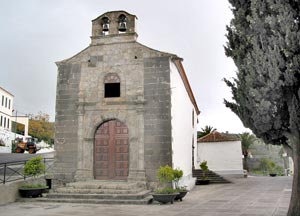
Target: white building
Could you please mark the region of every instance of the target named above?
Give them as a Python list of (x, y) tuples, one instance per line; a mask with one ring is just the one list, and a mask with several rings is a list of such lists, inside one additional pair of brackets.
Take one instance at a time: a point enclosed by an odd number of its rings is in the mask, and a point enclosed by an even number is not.
[(29, 120), (28, 116), (13, 116), (13, 109), (14, 95), (9, 92), (3, 88), (1, 86), (0, 89), (0, 152), (3, 153), (10, 153), (11, 151), (11, 146), (12, 140), (13, 140), (17, 137), (22, 137), (21, 135), (13, 133), (12, 130), (12, 122), (16, 122), (20, 124), (24, 125), (24, 136), (28, 136)]
[(205, 136), (200, 138), (197, 143), (198, 147), (197, 151), (198, 153), (197, 159), (199, 163), (205, 160), (207, 161), (208, 167), (211, 170), (219, 174), (224, 176), (239, 177), (243, 177), (243, 164), (242, 160), (243, 160), (241, 144), (240, 138), (237, 135), (225, 133), (221, 133), (215, 131)]
[(11, 93), (4, 89), (0, 87), (0, 128), (3, 129), (10, 131), (11, 131), (11, 127), (13, 107), (13, 103), (14, 95), (11, 94)]

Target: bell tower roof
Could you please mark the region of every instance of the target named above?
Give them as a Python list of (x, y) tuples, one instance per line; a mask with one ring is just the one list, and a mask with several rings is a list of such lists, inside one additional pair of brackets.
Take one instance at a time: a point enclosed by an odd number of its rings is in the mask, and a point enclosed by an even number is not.
[(92, 34), (91, 38), (92, 40), (91, 45), (101, 44), (114, 43), (119, 42), (123, 42), (136, 41), (137, 35), (135, 31), (135, 21), (137, 17), (125, 11), (111, 11), (103, 14), (93, 20), (92, 21)]

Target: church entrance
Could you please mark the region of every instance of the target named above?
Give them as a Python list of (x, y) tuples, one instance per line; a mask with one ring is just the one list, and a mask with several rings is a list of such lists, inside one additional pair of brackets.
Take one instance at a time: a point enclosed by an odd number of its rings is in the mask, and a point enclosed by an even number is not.
[(128, 175), (129, 159), (129, 138), (127, 125), (117, 120), (110, 120), (100, 125), (96, 131), (95, 135), (94, 144), (94, 175), (95, 179), (105, 179), (126, 180)]

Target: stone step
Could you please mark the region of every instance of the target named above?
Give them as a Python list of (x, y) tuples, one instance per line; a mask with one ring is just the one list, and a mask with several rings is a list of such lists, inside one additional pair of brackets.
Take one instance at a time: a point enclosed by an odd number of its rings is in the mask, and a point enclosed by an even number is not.
[(35, 201), (44, 202), (48, 202), (67, 203), (80, 203), (85, 204), (83, 203), (94, 204), (128, 204), (141, 205), (148, 204), (152, 203), (153, 199), (152, 196), (151, 196), (144, 197), (146, 198), (136, 200), (134, 199), (92, 199), (66, 198), (67, 199), (61, 198), (49, 198), (45, 197), (32, 199), (26, 199), (24, 198), (19, 200), (19, 201), (28, 202), (37, 202)]
[(55, 191), (55, 193), (66, 193), (73, 194), (71, 193), (80, 194), (135, 194), (140, 192), (144, 190), (143, 188), (137, 188), (129, 190), (122, 189), (124, 190), (118, 189), (92, 189), (78, 188), (74, 188), (66, 187), (64, 188), (57, 188)]
[[(146, 204), (152, 201), (152, 196), (150, 196), (150, 190), (146, 190), (146, 184), (141, 182), (110, 181), (105, 181), (94, 180), (90, 181), (78, 182), (69, 183), (64, 187), (53, 189), (48, 193), (43, 195), (44, 197), (34, 199), (35, 201), (48, 202), (57, 202), (76, 203), (115, 204)], [(26, 199), (22, 199), (19, 201), (29, 201)]]
[[(204, 175), (210, 180), (210, 183), (232, 183), (226, 179), (225, 178), (210, 170)], [(199, 169), (195, 169), (197, 170), (193, 170), (193, 177), (197, 177), (195, 178), (200, 179), (203, 177), (203, 171)]]
[(90, 194), (92, 193), (83, 194), (77, 193), (79, 194), (73, 193), (52, 193), (44, 194), (44, 197), (50, 199), (102, 199), (106, 200), (110, 199), (115, 200), (126, 200), (124, 199), (132, 200), (136, 200), (143, 199), (149, 195), (151, 191), (149, 190), (144, 190), (134, 194)]
[(92, 180), (94, 181), (75, 182), (69, 183), (65, 186), (68, 188), (85, 189), (106, 189), (125, 190), (129, 190), (139, 188), (145, 188), (146, 186), (145, 184), (136, 182), (115, 181), (108, 181)]

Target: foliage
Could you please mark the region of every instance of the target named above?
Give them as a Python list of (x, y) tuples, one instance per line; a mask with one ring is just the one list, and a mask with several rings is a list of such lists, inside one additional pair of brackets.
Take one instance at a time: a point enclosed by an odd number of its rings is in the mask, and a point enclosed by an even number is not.
[(232, 10), (234, 17), (231, 21), (230, 26), (227, 26), (227, 36), (228, 42), (225, 48), (226, 55), (232, 58), (238, 70), (237, 77), (230, 81), (225, 79), (226, 84), (230, 87), (233, 95), (233, 102), (225, 101), (225, 105), (238, 115), (245, 127), (250, 128), (258, 138), (262, 138), (266, 143), (270, 143), (275, 145), (282, 144), (294, 154), (295, 171), (292, 197), (289, 210), (288, 215), (297, 215), (300, 211), (300, 185), (299, 166), (300, 160), (296, 160), (300, 153), (300, 114), (300, 43), (300, 1), (267, 0), (263, 1), (259, 0), (229, 0), (232, 6)]
[(187, 192), (188, 190), (186, 186), (181, 186), (183, 187), (179, 187), (175, 189), (177, 193), (178, 192)]
[(175, 183), (175, 188), (178, 189), (179, 189), (179, 181), (180, 179), (183, 175), (183, 171), (177, 168), (178, 169), (173, 169), (173, 180)]
[(32, 189), (40, 188), (44, 188), (48, 187), (44, 184), (25, 184), (23, 185), (19, 188), (24, 189)]
[(154, 192), (156, 193), (159, 194), (172, 194), (176, 192), (177, 192), (177, 190), (170, 187), (164, 187), (166, 188), (158, 189)]
[(200, 138), (207, 135), (208, 133), (209, 135), (212, 131), (217, 130), (211, 126), (206, 126), (203, 128), (201, 128), (201, 131), (198, 131), (197, 136), (197, 138)]
[(32, 158), (30, 160), (26, 162), (23, 172), (25, 176), (29, 176), (36, 177), (41, 174), (43, 174), (45, 170), (45, 166), (43, 162), (42, 163), (43, 158), (40, 156)]
[(11, 126), (12, 128), (12, 132), (19, 134), (24, 135), (25, 131), (25, 125), (14, 121), (12, 121), (12, 126)]
[(39, 114), (35, 116), (34, 115), (30, 115), (29, 126), (29, 132), (28, 132), (30, 136), (35, 137), (39, 140), (38, 141), (44, 140), (45, 142), (49, 144), (53, 144), (54, 142), (54, 124), (53, 122), (49, 122), (49, 116), (50, 115), (39, 112)]
[(274, 174), (283, 175), (283, 168), (281, 166), (277, 165), (276, 164), (275, 162), (270, 159), (266, 158), (262, 158), (260, 162), (260, 169), (266, 173), (267, 171), (270, 174)]
[(202, 179), (205, 180), (209, 178), (207, 177), (206, 174), (209, 170), (208, 168), (207, 161), (205, 160), (200, 163), (200, 167), (203, 172), (203, 173)]
[(256, 139), (255, 135), (251, 134), (247, 132), (243, 132), (245, 133), (240, 134), (242, 149), (243, 155), (246, 156), (248, 155), (248, 151), (250, 146), (256, 141)]
[(172, 182), (173, 179), (174, 181), (174, 174), (173, 170), (170, 166), (166, 165), (167, 166), (161, 166), (158, 171), (157, 174), (157, 176), (160, 182), (163, 183), (168, 183)]

